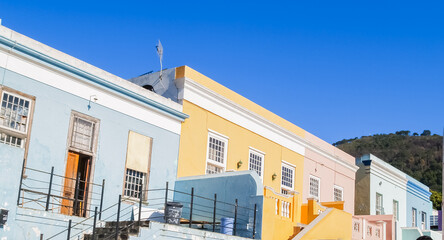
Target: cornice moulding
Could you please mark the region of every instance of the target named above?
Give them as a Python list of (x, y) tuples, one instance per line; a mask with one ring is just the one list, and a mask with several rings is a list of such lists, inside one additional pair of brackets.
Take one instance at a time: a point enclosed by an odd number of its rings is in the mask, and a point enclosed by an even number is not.
[[(223, 106), (240, 115), (245, 118), (258, 124), (262, 127), (276, 133), (294, 143), (308, 149), (321, 155), (346, 168), (354, 172), (356, 172), (359, 168), (358, 166), (346, 162), (339, 158), (337, 158), (333, 155), (324, 151), (305, 139), (290, 131), (274, 123), (251, 111), (215, 92), (203, 86), (189, 78), (185, 77), (185, 78), (176, 79), (176, 84), (179, 88), (179, 92), (181, 92), (181, 85), (183, 85), (183, 99), (188, 100), (187, 90), (200, 95), (206, 99), (212, 100), (216, 104)], [(302, 154), (298, 152), (305, 157), (305, 150)], [(227, 116), (220, 116), (225, 118)]]

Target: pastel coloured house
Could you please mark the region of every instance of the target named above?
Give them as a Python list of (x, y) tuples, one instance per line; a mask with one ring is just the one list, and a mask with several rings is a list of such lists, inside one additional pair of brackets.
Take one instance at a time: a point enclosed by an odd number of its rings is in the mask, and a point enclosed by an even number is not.
[[(352, 157), (293, 124), (187, 66), (183, 66), (162, 71), (162, 78), (159, 72), (147, 74), (128, 80), (182, 104), (184, 113), (190, 116), (182, 123), (178, 168), (178, 182), (192, 178), (195, 183), (197, 178), (207, 179), (209, 175), (228, 174), (223, 177), (229, 177), (230, 172), (251, 171), (256, 174), (259, 181), (262, 197), (261, 227), (257, 229), (257, 237), (264, 239), (305, 239), (315, 237), (335, 237), (319, 229), (320, 225), (331, 226), (335, 221), (331, 219), (348, 219), (349, 224), (341, 228), (336, 227), (336, 237), (351, 238), (351, 217), (354, 207), (354, 178), (357, 168)], [(206, 193), (210, 197), (221, 189), (208, 189)]]
[[(122, 210), (141, 200), (146, 201), (148, 190), (164, 187), (167, 181), (174, 183), (177, 175), (177, 160), (182, 122), (188, 116), (182, 112), (182, 105), (160, 96), (98, 68), (4, 27), (0, 25), (0, 104), (0, 174), (2, 183), (0, 187), (0, 210), (7, 213), (0, 226), (1, 239), (46, 239), (60, 233), (55, 239), (66, 239), (68, 224), (72, 221), (71, 237), (76, 239), (89, 231), (94, 216), (103, 221), (113, 215), (120, 195), (123, 199)], [(121, 216), (121, 221), (130, 219), (131, 215)], [(113, 213), (105, 209), (114, 205)], [(100, 212), (100, 216), (94, 213), (96, 206)]]

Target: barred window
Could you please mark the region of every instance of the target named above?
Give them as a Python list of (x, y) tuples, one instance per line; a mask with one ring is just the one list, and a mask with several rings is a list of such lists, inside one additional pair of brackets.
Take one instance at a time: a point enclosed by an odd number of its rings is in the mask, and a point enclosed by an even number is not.
[(289, 194), (287, 193), (295, 188), (294, 187), (295, 167), (285, 162), (282, 162), (281, 169), (281, 193), (285, 194)]
[(74, 123), (72, 131), (72, 138), (71, 145), (72, 147), (91, 152), (93, 147), (93, 139), (95, 127), (95, 123), (86, 119), (82, 118), (78, 116), (74, 116)]
[(0, 143), (2, 143), (17, 147), (23, 147), (28, 131), (29, 119), (31, 104), (32, 100), (22, 96), (5, 91), (2, 92), (1, 98), (0, 121)]
[(261, 178), (263, 174), (264, 154), (258, 152), (258, 151), (251, 149), (250, 148), (249, 155), (249, 170), (253, 170), (256, 171)]
[(127, 168), (125, 180), (125, 184), (124, 195), (125, 196), (133, 198), (140, 199), (140, 194), (144, 193), (143, 192), (143, 186), (145, 186), (146, 177), (146, 173), (144, 173), (130, 169)]
[(334, 201), (343, 201), (343, 188), (338, 186), (334, 186)]
[(316, 177), (312, 176), (310, 176), (309, 185), (309, 195), (312, 197), (319, 199), (320, 195), (320, 179)]
[(212, 174), (224, 172), (226, 163), (226, 159), (228, 139), (210, 132), (208, 138), (208, 147), (207, 160), (206, 173), (208, 174)]

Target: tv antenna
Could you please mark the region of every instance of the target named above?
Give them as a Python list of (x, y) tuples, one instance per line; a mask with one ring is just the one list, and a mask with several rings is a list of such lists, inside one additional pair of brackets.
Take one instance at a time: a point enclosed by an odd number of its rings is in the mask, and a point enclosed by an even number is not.
[(162, 82), (162, 74), (163, 66), (162, 68), (163, 52), (163, 47), (159, 39), (158, 42), (158, 43), (156, 47), (157, 53), (159, 57), (160, 65), (159, 81), (163, 88), (165, 88), (165, 87)]

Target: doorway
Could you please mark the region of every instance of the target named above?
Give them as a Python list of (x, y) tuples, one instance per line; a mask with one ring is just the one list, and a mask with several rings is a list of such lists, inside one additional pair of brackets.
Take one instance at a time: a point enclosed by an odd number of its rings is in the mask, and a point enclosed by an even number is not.
[(92, 156), (89, 155), (71, 151), (69, 151), (68, 154), (65, 175), (63, 190), (63, 197), (61, 211), (62, 214), (78, 216), (83, 217), (87, 217), (88, 196), (89, 190), (89, 182)]

